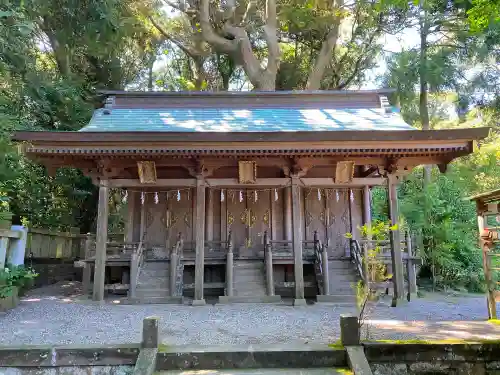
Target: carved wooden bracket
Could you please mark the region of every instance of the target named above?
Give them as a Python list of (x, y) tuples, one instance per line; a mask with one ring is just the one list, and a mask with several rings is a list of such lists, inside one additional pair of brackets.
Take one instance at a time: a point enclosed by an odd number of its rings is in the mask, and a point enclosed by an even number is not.
[(313, 167), (313, 163), (311, 161), (306, 158), (293, 158), (292, 161), (292, 165), (290, 169), (290, 176), (303, 177), (306, 175), (309, 170)]
[(209, 165), (202, 160), (200, 159), (193, 159), (193, 164), (190, 166), (184, 166), (188, 171), (191, 176), (197, 178), (205, 178), (211, 176), (217, 167), (218, 166), (213, 166)]
[(384, 177), (386, 177), (390, 174), (393, 174), (398, 171), (398, 167), (397, 163), (399, 159), (391, 158), (386, 161), (385, 165), (379, 166), (378, 167), (379, 174)]

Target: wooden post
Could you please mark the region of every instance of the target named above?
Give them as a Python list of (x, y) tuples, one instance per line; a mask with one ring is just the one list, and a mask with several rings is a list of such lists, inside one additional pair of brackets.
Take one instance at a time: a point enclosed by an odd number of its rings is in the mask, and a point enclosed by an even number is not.
[(195, 251), (196, 255), (195, 266), (195, 290), (193, 304), (195, 306), (205, 305), (204, 294), (204, 260), (205, 230), (205, 182), (203, 176), (197, 176), (196, 185), (196, 216), (195, 239)]
[(234, 255), (233, 250), (231, 244), (228, 248), (228, 250), (226, 262), (226, 295), (229, 297), (233, 297), (233, 290), (234, 280), (233, 274), (234, 268)]
[(176, 295), (176, 281), (177, 275), (178, 257), (177, 253), (172, 252), (170, 256), (170, 295), (173, 297), (177, 296)]
[(109, 184), (108, 180), (100, 180), (99, 185), (98, 218), (97, 216), (96, 245), (95, 270), (94, 276), (93, 297), (93, 301), (104, 301), (104, 296), (105, 273), (106, 259), (107, 237), (108, 225), (109, 207), (108, 203), (109, 195)]
[(406, 238), (406, 244), (408, 256), (407, 262), (407, 266), (408, 288), (410, 295), (417, 293), (418, 289), (417, 290), (416, 271), (416, 267), (414, 262), (412, 258), (416, 255), (413, 253), (412, 239), (411, 235), (409, 231), (405, 232)]
[(323, 293), (324, 295), (328, 295), (330, 294), (329, 283), (329, 271), (328, 256), (327, 247), (323, 246), (321, 250), (322, 264), (323, 284)]
[(273, 269), (273, 261), (272, 252), (267, 231), (264, 234), (264, 244), (265, 260), (266, 274), (267, 296), (274, 296), (275, 294), (274, 280)]
[(135, 221), (134, 221), (137, 202), (137, 192), (127, 190), (127, 213), (126, 232), (126, 236), (125, 238), (126, 242), (134, 242), (134, 231)]
[(476, 203), (477, 218), (479, 235), (479, 245), (482, 251), (483, 259), (483, 266), (485, 278), (487, 298), (488, 319), (497, 319), (496, 302), (495, 292), (494, 289), (490, 266), (491, 266), (490, 261), (488, 254), (489, 250), (485, 240), (483, 238), (484, 230), (484, 211), (486, 210), (486, 206), (481, 200), (477, 200)]
[(283, 209), (284, 237), (285, 240), (292, 241), (292, 218), (291, 189), (290, 187), (286, 187), (283, 194), (284, 198)]
[[(394, 292), (393, 301), (393, 306), (397, 305), (397, 300), (404, 299), (404, 286), (403, 265), (400, 236), (400, 230), (399, 226), (395, 230), (391, 230), (389, 234), (390, 236), (392, 268), (393, 272), (393, 288)], [(388, 182), (388, 199), (389, 215), (391, 222), (391, 226), (399, 225), (399, 213), (397, 191), (397, 180), (395, 175), (389, 174), (387, 178)]]
[(371, 207), (371, 200), (370, 187), (366, 185), (363, 188), (363, 224), (367, 225), (368, 226), (370, 225), (372, 220)]
[(213, 239), (213, 209), (214, 205), (213, 196), (213, 191), (210, 189), (207, 190), (206, 209), (206, 224), (205, 235), (206, 241), (212, 241)]
[(138, 277), (139, 267), (139, 258), (138, 253), (134, 252), (131, 254), (130, 269), (130, 278), (129, 291), (128, 295), (130, 299), (132, 299), (136, 298), (137, 281)]
[(292, 187), (291, 185), (292, 195), (292, 214), (293, 236), (294, 267), (295, 281), (295, 296), (294, 305), (307, 305), (304, 296), (304, 284), (302, 248), (303, 246), (302, 240), (303, 236), (303, 230), (301, 210), (301, 194), (300, 179), (296, 176), (292, 176), (291, 179)]

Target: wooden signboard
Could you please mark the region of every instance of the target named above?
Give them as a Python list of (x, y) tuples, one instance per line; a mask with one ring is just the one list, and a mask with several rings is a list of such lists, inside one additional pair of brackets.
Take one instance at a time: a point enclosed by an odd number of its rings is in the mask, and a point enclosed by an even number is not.
[(138, 163), (137, 161), (138, 168), (138, 172), (139, 178), (141, 183), (146, 184), (152, 184), (156, 183), (157, 177), (155, 163), (154, 161), (139, 161)]
[(256, 183), (257, 176), (256, 175), (257, 168), (256, 166), (256, 162), (252, 161), (239, 161), (238, 165), (239, 167), (239, 183), (242, 184), (252, 184)]
[(336, 167), (335, 182), (336, 183), (340, 184), (345, 183), (349, 183), (352, 181), (354, 174), (354, 167), (355, 163), (352, 161), (341, 161), (343, 162), (338, 162)]

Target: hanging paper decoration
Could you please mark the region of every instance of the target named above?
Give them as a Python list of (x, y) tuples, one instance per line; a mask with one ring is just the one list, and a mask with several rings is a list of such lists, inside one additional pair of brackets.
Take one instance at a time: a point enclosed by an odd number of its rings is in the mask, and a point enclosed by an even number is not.
[(127, 202), (128, 196), (128, 190), (125, 190), (125, 193), (122, 199), (122, 202), (125, 203)]
[(254, 201), (257, 202), (258, 198), (258, 193), (256, 189), (254, 192)]
[(187, 199), (189, 202), (190, 198), (190, 189), (188, 189), (187, 192)]
[(277, 189), (274, 189), (274, 195), (275, 201), (278, 201), (278, 196)]
[(318, 201), (321, 201), (321, 192), (319, 188), (317, 189)]
[(354, 195), (352, 190), (350, 190), (350, 201), (353, 202), (354, 202)]
[(339, 195), (338, 190), (335, 190), (336, 197), (336, 201), (339, 202)]
[(224, 202), (225, 197), (224, 194), (224, 190), (221, 189), (221, 195), (220, 196), (221, 202)]
[(141, 192), (141, 204), (144, 205), (145, 201), (145, 193), (143, 192)]
[(177, 194), (177, 201), (180, 201), (181, 199), (180, 189), (179, 191), (178, 189)]
[(154, 196), (154, 200), (155, 204), (158, 204), (159, 203), (159, 199), (158, 192), (155, 192)]
[(243, 194), (241, 190), (240, 189), (239, 196), (239, 201), (242, 202), (243, 202)]

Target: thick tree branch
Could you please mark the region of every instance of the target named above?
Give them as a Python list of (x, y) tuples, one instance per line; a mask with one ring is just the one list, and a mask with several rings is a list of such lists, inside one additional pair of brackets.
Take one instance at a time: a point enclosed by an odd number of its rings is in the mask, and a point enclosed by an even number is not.
[(165, 38), (173, 43), (180, 49), (188, 56), (192, 58), (196, 58), (201, 54), (196, 51), (186, 46), (182, 43), (171, 36), (160, 24), (156, 22), (152, 16), (149, 16), (149, 19), (153, 25), (160, 33)]
[(277, 21), (276, 4), (275, 0), (267, 0), (266, 5), (266, 25), (263, 27), (264, 35), (268, 48), (268, 56), (266, 68), (266, 75), (269, 75), (275, 79), (279, 67), (280, 61), (280, 51), (277, 34)]
[[(313, 67), (309, 75), (306, 86), (306, 90), (318, 90), (321, 86), (321, 81), (323, 78), (326, 70), (331, 62), (331, 56), (336, 46), (339, 34), (340, 26), (342, 19), (342, 15), (337, 15), (326, 38), (323, 42)], [(337, 6), (340, 9), (343, 5), (343, 0), (339, 0)]]
[(210, 0), (201, 0), (200, 9), (200, 24), (203, 38), (211, 45), (217, 50), (229, 54), (233, 54), (237, 49), (237, 45), (238, 41), (226, 39), (216, 34), (216, 32), (214, 31), (210, 22)]

